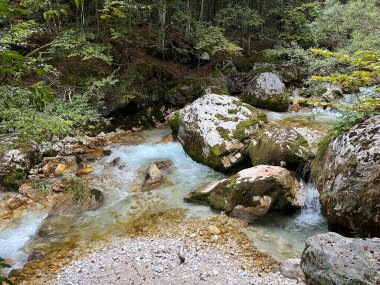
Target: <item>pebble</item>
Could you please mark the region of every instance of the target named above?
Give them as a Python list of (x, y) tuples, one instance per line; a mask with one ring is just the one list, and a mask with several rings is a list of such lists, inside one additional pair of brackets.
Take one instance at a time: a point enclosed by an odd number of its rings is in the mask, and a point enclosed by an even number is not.
[(207, 249), (196, 251), (187, 248), (185, 255), (186, 259), (184, 263), (180, 264), (178, 253), (182, 243), (182, 239), (166, 238), (151, 238), (142, 237), (133, 239), (127, 239), (115, 242), (110, 247), (100, 249), (74, 262), (70, 265), (62, 269), (53, 282), (56, 285), (79, 284), (180, 284), (188, 285), (193, 284), (220, 284), (289, 285), (304, 284), (294, 280), (285, 278), (280, 273), (260, 274), (243, 270), (236, 264), (235, 260), (223, 255), (219, 251)]

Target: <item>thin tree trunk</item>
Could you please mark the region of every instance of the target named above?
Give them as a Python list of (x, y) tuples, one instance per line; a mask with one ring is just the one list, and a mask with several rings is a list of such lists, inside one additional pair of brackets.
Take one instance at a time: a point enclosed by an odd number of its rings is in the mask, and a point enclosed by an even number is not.
[(99, 1), (95, 0), (95, 8), (96, 12), (95, 10), (96, 17), (97, 33), (99, 37), (100, 31), (99, 19), (98, 10), (98, 2)]
[(161, 0), (160, 3), (161, 4), (159, 10), (159, 48), (162, 53), (164, 52), (165, 46), (165, 39), (166, 33), (165, 35), (166, 24), (167, 8), (166, 4), (166, 0)]
[(84, 4), (84, 0), (81, 0), (81, 5), (82, 3), (81, 8), (82, 12), (81, 10), (82, 16), (81, 14), (82, 18), (82, 28), (83, 28), (85, 23), (85, 19)]
[(199, 18), (199, 22), (202, 22), (203, 20), (204, 6), (204, 0), (201, 1), (201, 6)]

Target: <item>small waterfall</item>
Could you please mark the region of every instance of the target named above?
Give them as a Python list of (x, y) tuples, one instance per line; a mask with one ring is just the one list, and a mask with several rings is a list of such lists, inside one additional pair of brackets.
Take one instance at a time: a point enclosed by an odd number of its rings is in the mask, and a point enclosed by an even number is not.
[(308, 182), (306, 188), (307, 186), (307, 195), (304, 207), (302, 208), (301, 212), (294, 222), (301, 227), (317, 225), (324, 221), (324, 217), (322, 215), (321, 211), (321, 207), (319, 199), (319, 193), (315, 185), (311, 182)]

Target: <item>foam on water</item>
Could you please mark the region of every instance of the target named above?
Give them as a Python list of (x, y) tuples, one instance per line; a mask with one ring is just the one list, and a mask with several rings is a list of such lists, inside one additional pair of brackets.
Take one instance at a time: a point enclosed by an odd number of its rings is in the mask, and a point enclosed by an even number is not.
[(305, 246), (305, 240), (313, 235), (328, 231), (326, 221), (321, 212), (318, 191), (313, 183), (307, 183), (307, 198), (304, 206), (299, 213), (292, 214), (276, 213), (271, 213), (255, 222), (252, 226), (256, 229), (247, 233), (253, 237), (254, 241), (258, 248), (273, 255), (277, 259), (282, 260), (286, 258), (299, 257)]
[[(170, 211), (180, 208), (185, 210), (188, 217), (198, 217), (202, 218), (211, 216), (214, 212), (207, 206), (185, 203), (183, 199), (189, 192), (198, 186), (225, 178), (224, 174), (219, 173), (206, 166), (193, 161), (185, 152), (179, 143), (155, 144), (162, 136), (170, 132), (166, 130), (154, 130), (142, 132), (131, 137), (125, 144), (111, 148), (111, 155), (98, 160), (94, 165), (95, 170), (92, 175), (96, 183), (95, 187), (103, 191), (106, 197), (104, 204), (99, 208), (93, 211), (87, 211), (74, 219), (66, 219), (70, 230), (52, 238), (36, 238), (30, 241), (46, 215), (44, 211), (36, 210), (25, 213), (20, 219), (15, 221), (11, 226), (0, 232), (0, 256), (12, 259), (16, 261), (15, 267), (21, 267), (25, 262), (30, 250), (39, 243), (48, 244), (58, 244), (60, 240), (68, 241), (71, 237), (76, 244), (88, 246), (91, 242), (120, 235), (125, 231), (125, 221), (133, 219), (134, 210), (132, 206), (138, 204), (142, 210), (149, 204), (154, 206), (156, 211)], [(306, 206), (301, 212), (295, 215), (288, 215), (272, 213), (253, 225), (253, 231), (248, 231), (256, 245), (263, 250), (280, 259), (297, 256), (303, 251), (305, 239), (314, 234), (326, 231), (326, 224), (320, 212), (318, 197), (318, 192), (310, 183)], [(164, 173), (165, 182), (150, 192), (141, 192), (141, 188), (144, 182), (146, 171), (150, 164), (159, 160), (172, 160), (173, 166)], [(120, 158), (118, 167), (110, 163), (116, 158)]]
[[(165, 160), (170, 160), (173, 164), (172, 168), (168, 170), (165, 174), (166, 183), (152, 191), (159, 194), (166, 204), (176, 207), (186, 208), (190, 212), (189, 215), (209, 215), (211, 212), (208, 207), (187, 204), (183, 202), (183, 198), (192, 190), (200, 185), (218, 180), (226, 177), (222, 174), (217, 172), (206, 166), (193, 161), (184, 151), (182, 147), (179, 143), (156, 144), (150, 142), (149, 138), (143, 144), (135, 145), (120, 146), (112, 149), (111, 155), (98, 163), (96, 173), (100, 174), (108, 171), (110, 177), (113, 177), (117, 182), (118, 187), (109, 190), (112, 192), (118, 191), (120, 197), (130, 194), (132, 188), (140, 189), (143, 183), (145, 177), (145, 173), (150, 164), (156, 161)], [(109, 163), (117, 158), (121, 158), (119, 164), (126, 166), (124, 168), (118, 169), (117, 167), (109, 168)]]
[(26, 261), (28, 257), (28, 253), (24, 249), (25, 245), (32, 239), (35, 233), (42, 221), (46, 218), (47, 214), (44, 210), (34, 210), (32, 211), (23, 213), (23, 215), (13, 223), (11, 227), (4, 229), (0, 232), (0, 256), (7, 259), (8, 258), (14, 261), (12, 265), (13, 268), (21, 268)]

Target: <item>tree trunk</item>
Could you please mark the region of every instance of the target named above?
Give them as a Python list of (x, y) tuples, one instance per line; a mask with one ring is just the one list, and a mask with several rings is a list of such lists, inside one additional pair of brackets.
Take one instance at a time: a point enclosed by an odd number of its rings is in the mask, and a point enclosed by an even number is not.
[(204, 7), (204, 0), (201, 0), (201, 5), (199, 18), (199, 22), (202, 22), (203, 21)]
[(166, 25), (167, 7), (166, 0), (162, 0), (160, 1), (159, 14), (159, 48), (162, 53), (164, 53), (165, 45), (165, 38), (166, 34), (165, 33)]

